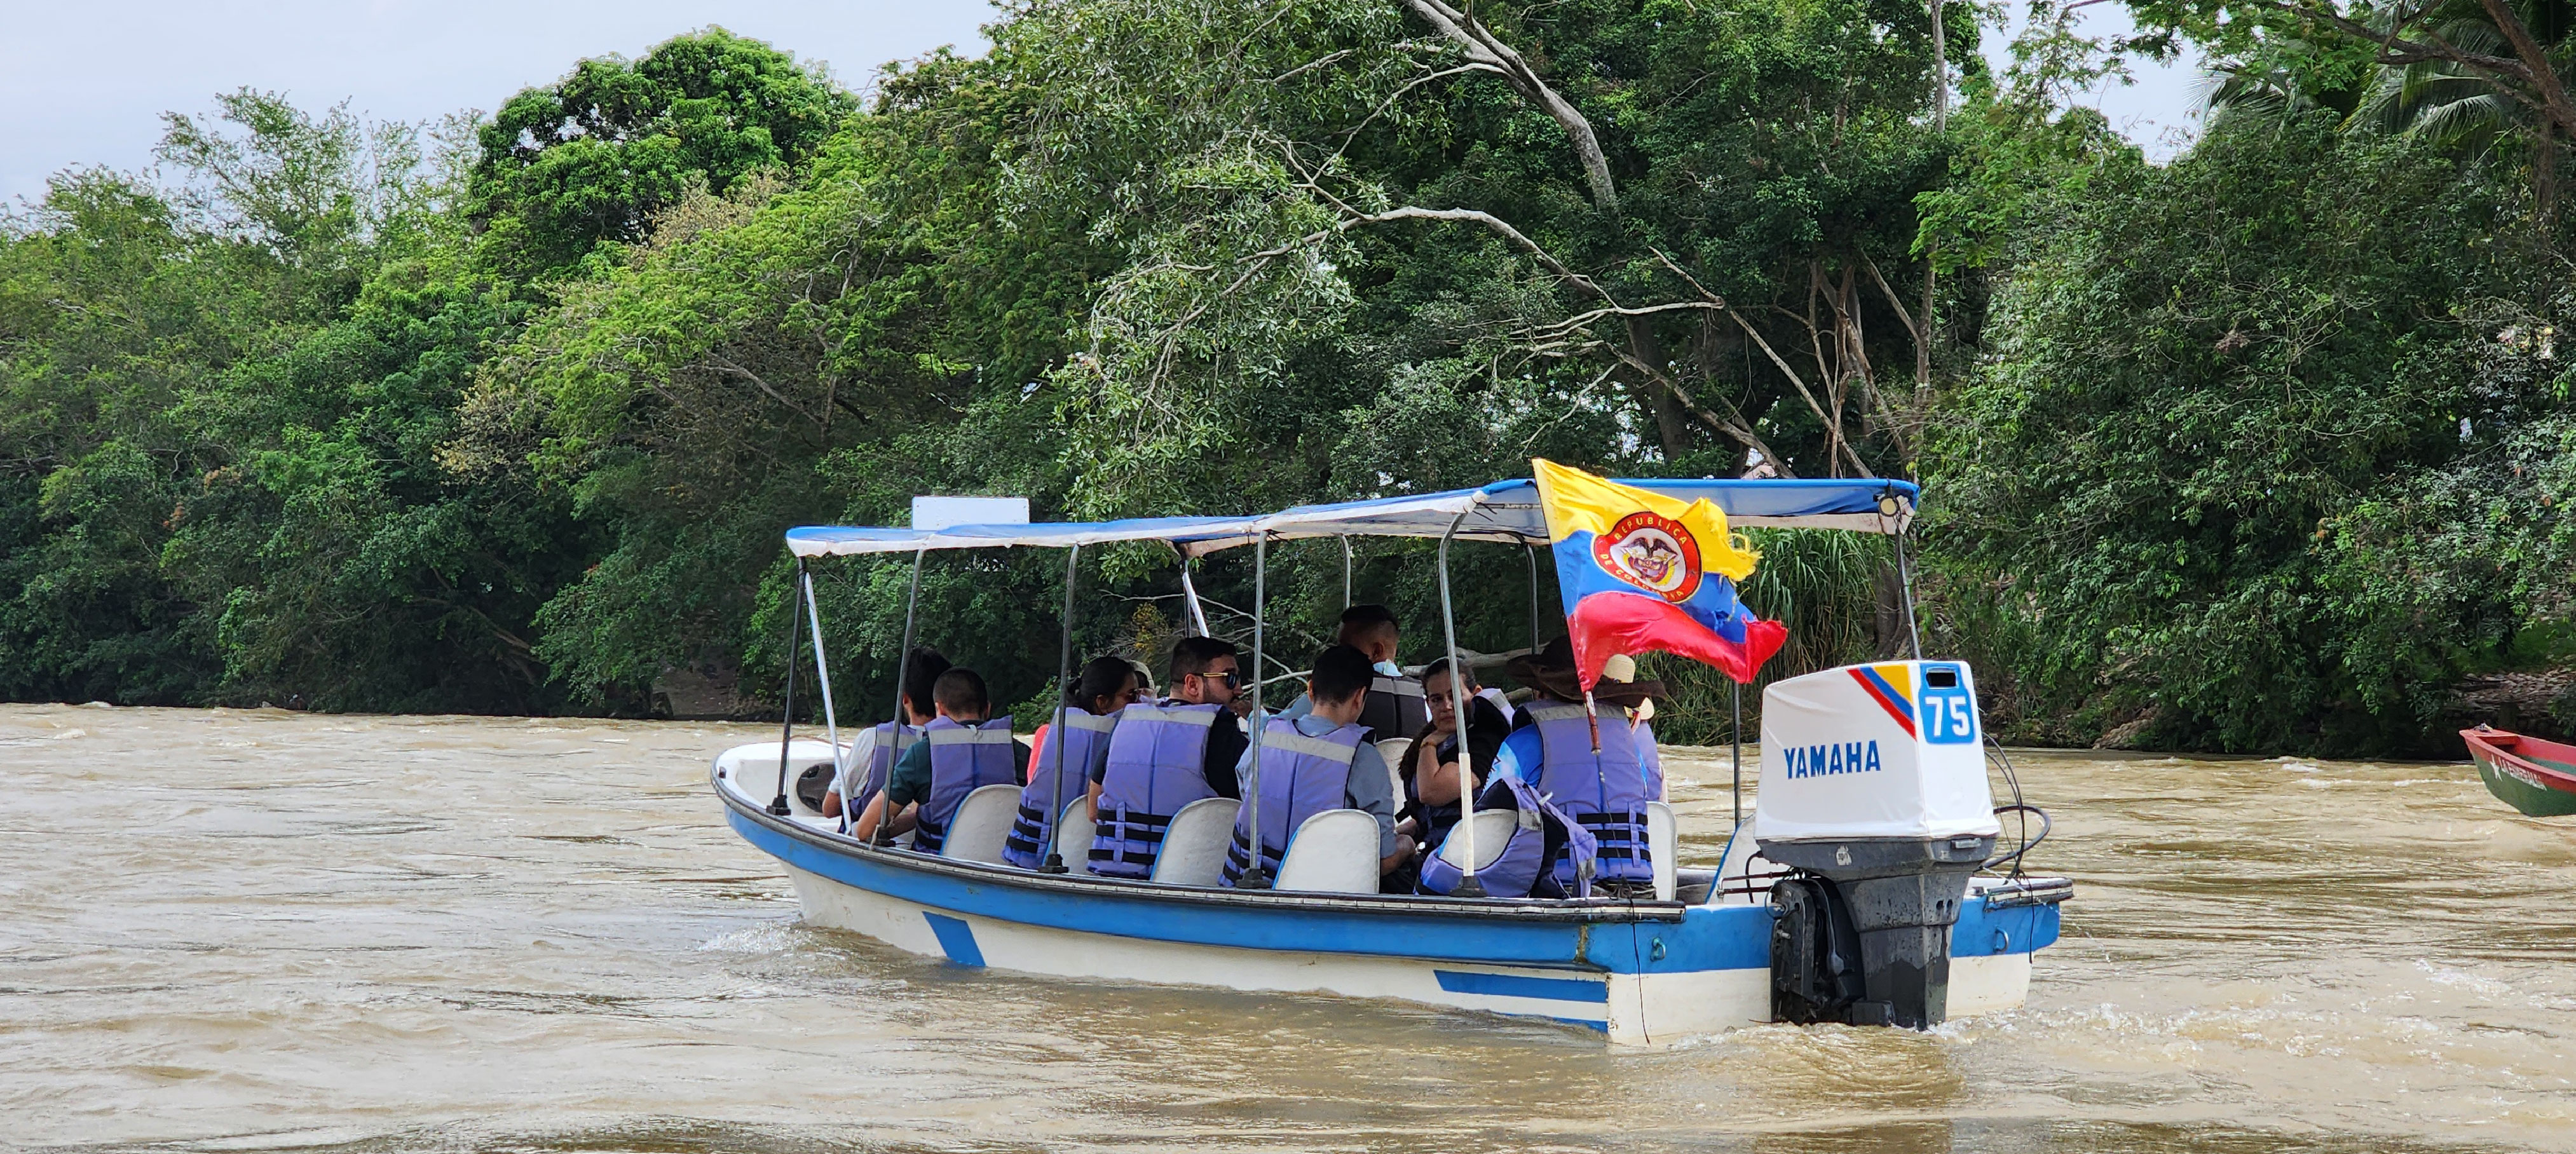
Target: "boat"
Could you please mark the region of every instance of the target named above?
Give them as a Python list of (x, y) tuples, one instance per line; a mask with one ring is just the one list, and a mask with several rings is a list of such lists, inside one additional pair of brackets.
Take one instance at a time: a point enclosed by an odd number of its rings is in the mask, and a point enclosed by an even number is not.
[(2486, 786), (2493, 795), (2527, 816), (2550, 817), (2576, 814), (2576, 747), (2482, 726), (2460, 732)]
[[(1005, 864), (999, 851), (1019, 801), (1016, 786), (985, 786), (958, 808), (939, 854), (858, 840), (790, 790), (796, 777), (851, 755), (838, 730), (809, 564), (840, 557), (911, 554), (915, 595), (924, 557), (944, 549), (1065, 548), (1069, 623), (1078, 551), (1119, 542), (1165, 542), (1179, 561), (1178, 585), (1193, 629), (1208, 632), (1189, 564), (1222, 549), (1254, 551), (1251, 700), (1264, 702), (1267, 547), (1281, 541), (1377, 536), (1435, 539), (1446, 651), (1458, 656), (1448, 565), (1453, 542), (1487, 542), (1530, 550), (1550, 540), (1533, 482), (1523, 477), (1469, 489), (1295, 508), (1260, 516), (1150, 518), (1094, 523), (950, 523), (916, 514), (914, 527), (811, 526), (788, 531), (799, 645), (810, 626), (825, 733), (798, 737), (792, 723), (800, 657), (793, 647), (781, 739), (732, 747), (714, 758), (711, 781), (730, 827), (786, 870), (808, 924), (853, 932), (947, 963), (1057, 978), (1384, 999), (1566, 1023), (1623, 1046), (1656, 1045), (1774, 1020), (1922, 1026), (2022, 1005), (2036, 952), (2056, 942), (2069, 880), (2025, 874), (2020, 863), (2036, 837), (1998, 854), (1999, 814), (2036, 806), (1995, 806), (1967, 663), (1916, 658), (1828, 670), (1767, 687), (1754, 814), (1742, 814), (1743, 746), (1736, 746), (1737, 825), (1717, 868), (1681, 866), (1670, 807), (1648, 807), (1652, 887), (1560, 899), (1378, 894), (1373, 831), (1357, 851), (1318, 831), (1319, 813), (1290, 842), (1268, 889), (1226, 888), (1216, 875), (1234, 811), (1206, 824), (1177, 816), (1149, 881), (1088, 874), (1089, 827), (1076, 800), (1060, 824), (1056, 858), (1037, 871)], [(1899, 480), (1654, 480), (1622, 482), (1677, 501), (1710, 500), (1733, 524), (1886, 533), (1903, 538), (1918, 490)], [(1467, 815), (1460, 866), (1471, 879), (1512, 828), (1510, 811)]]

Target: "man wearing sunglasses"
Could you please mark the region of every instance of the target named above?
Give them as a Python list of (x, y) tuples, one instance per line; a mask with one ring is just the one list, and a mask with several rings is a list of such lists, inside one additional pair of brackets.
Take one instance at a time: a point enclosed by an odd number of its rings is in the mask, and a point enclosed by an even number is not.
[(1150, 875), (1164, 831), (1182, 806), (1205, 797), (1240, 798), (1236, 764), (1250, 742), (1231, 708), (1241, 687), (1240, 659), (1234, 645), (1214, 638), (1189, 637), (1176, 644), (1167, 673), (1173, 696), (1152, 704), (1138, 703), (1122, 711), (1105, 759), (1086, 791), (1097, 830), (1091, 855), (1092, 873), (1140, 879)]

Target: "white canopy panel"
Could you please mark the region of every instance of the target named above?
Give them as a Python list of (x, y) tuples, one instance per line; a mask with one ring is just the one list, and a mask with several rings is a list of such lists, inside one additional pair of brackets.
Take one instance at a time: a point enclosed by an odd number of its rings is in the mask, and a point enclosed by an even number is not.
[[(1480, 488), (1298, 507), (1258, 517), (1158, 517), (1100, 522), (954, 526), (937, 530), (866, 527), (800, 527), (787, 532), (788, 547), (800, 558), (1012, 546), (1065, 547), (1129, 541), (1164, 541), (1193, 557), (1253, 543), (1264, 534), (1275, 540), (1341, 536), (1442, 537), (1455, 525), (1458, 539), (1538, 544), (1549, 540), (1533, 481), (1513, 478)], [(1685, 501), (1707, 498), (1727, 513), (1730, 525), (1837, 529), (1876, 533), (1900, 533), (1910, 522), (1919, 488), (1911, 482), (1884, 479), (1800, 480), (1644, 479), (1619, 482)]]

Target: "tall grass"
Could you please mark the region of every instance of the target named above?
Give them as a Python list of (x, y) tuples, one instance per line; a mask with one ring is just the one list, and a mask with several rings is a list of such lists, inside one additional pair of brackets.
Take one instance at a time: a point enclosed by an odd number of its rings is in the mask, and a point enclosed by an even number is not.
[[(1880, 583), (1893, 581), (1893, 555), (1885, 537), (1832, 530), (1754, 530), (1746, 534), (1763, 556), (1754, 573), (1739, 586), (1739, 594), (1755, 615), (1785, 623), (1788, 641), (1743, 694), (1745, 741), (1758, 738), (1760, 691), (1771, 682), (1845, 664), (1870, 660), (1902, 642), (1902, 619), (1894, 619), (1882, 640)], [(1659, 707), (1655, 724), (1659, 740), (1672, 744), (1724, 744), (1732, 738), (1731, 680), (1712, 668), (1662, 653), (1644, 658), (1640, 675), (1664, 680), (1671, 694)]]

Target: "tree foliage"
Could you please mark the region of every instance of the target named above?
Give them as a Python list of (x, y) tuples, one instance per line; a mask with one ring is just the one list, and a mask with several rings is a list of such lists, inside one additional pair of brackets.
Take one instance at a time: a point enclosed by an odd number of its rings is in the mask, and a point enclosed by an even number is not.
[[(1930, 482), (1932, 641), (1971, 653), (2034, 734), (2220, 746), (2398, 748), (2421, 740), (2462, 678), (2565, 662), (2569, 543), (2565, 506), (2569, 399), (2555, 344), (2565, 264), (2542, 212), (2518, 211), (2529, 152), (2346, 128), (2386, 63), (2318, 17), (2239, 40), (2218, 8), (2171, 8), (2156, 44), (2089, 41), (2052, 7), (1991, 73), (1964, 5), (1939, 29), (1958, 103), (1937, 116), (1931, 12), (1912, 0), (1203, 3), (1025, 0), (1002, 7), (980, 57), (943, 52), (885, 69), (862, 100), (785, 52), (714, 28), (568, 74), (445, 127), (375, 125), (248, 91), (168, 124), (160, 175), (69, 172), (0, 238), (0, 691), (16, 697), (295, 702), (334, 709), (647, 710), (654, 687), (688, 670), (754, 703), (776, 691), (794, 572), (777, 535), (798, 522), (898, 523), (917, 492), (1018, 493), (1047, 517), (1226, 512), (1482, 484), (1539, 455), (1630, 475), (1920, 475)], [(919, 583), (927, 639), (984, 670), (1005, 701), (1042, 701), (1054, 669), (1061, 557), (933, 557)], [(1893, 558), (1879, 543), (1781, 535), (1745, 596), (1794, 626), (1783, 673), (1895, 651)], [(2181, 162), (2154, 168), (2067, 93), (2184, 34), (2227, 48), (2244, 106), (2285, 85), (2314, 97), (2227, 118)], [(1410, 624), (1407, 658), (1430, 657), (1440, 613), (1425, 544), (1282, 544), (1265, 581), (1274, 674), (1302, 665), (1348, 597), (1392, 603)], [(844, 718), (880, 711), (913, 574), (893, 560), (819, 570)], [(1182, 623), (1169, 553), (1135, 547), (1084, 554), (1074, 627), (1082, 649), (1151, 655)], [(1462, 643), (1498, 651), (1551, 631), (1552, 580), (1518, 550), (1470, 547), (1454, 556)], [(1250, 557), (1223, 554), (1194, 574), (1219, 633), (1249, 633)], [(1720, 686), (1671, 668), (1685, 690), (1663, 725), (1684, 738), (1722, 732)]]

